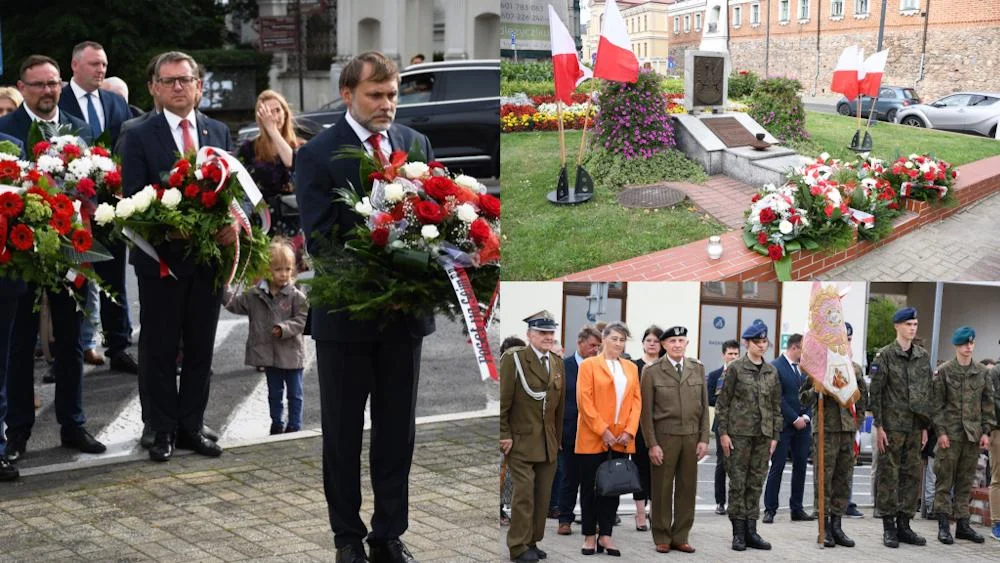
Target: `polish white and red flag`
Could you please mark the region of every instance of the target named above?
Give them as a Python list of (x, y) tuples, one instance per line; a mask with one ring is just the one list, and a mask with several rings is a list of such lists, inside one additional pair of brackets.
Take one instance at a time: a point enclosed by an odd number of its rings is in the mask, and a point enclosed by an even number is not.
[(859, 95), (861, 81), (865, 77), (863, 52), (853, 45), (844, 49), (833, 72), (833, 77), (830, 89), (834, 92), (843, 94), (849, 101), (853, 101)]
[(551, 4), (548, 6), (549, 14), (550, 40), (556, 97), (568, 105), (572, 105), (572, 93), (581, 82), (593, 76), (592, 71), (580, 63), (575, 47), (575, 43), (570, 33), (561, 20)]
[(639, 63), (637, 57), (632, 51), (626, 25), (614, 0), (607, 0), (603, 17), (603, 21), (593, 73), (595, 77), (613, 81), (634, 83), (638, 81)]
[(887, 62), (888, 50), (883, 50), (872, 55), (864, 60), (863, 67), (864, 75), (859, 78), (860, 82), (859, 93), (866, 96), (873, 97), (877, 97), (880, 87), (885, 67)]

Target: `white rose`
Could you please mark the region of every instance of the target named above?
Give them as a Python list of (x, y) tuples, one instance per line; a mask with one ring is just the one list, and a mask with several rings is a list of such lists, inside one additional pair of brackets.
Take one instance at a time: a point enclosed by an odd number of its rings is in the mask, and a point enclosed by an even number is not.
[(872, 189), (877, 185), (877, 181), (873, 178), (864, 178), (861, 183), (865, 188)]
[(474, 178), (470, 176), (462, 174), (457, 176), (454, 180), (455, 183), (460, 186), (469, 189), (474, 192), (479, 192), (480, 183)]
[(103, 226), (114, 220), (116, 214), (114, 206), (107, 203), (101, 203), (95, 211), (94, 215), (95, 221), (98, 225)]
[(913, 162), (907, 161), (904, 165), (905, 168), (912, 169), (914, 166)]
[(123, 219), (130, 217), (135, 211), (135, 205), (132, 198), (121, 199), (116, 205), (115, 210), (116, 216)]
[(137, 212), (144, 212), (156, 198), (156, 191), (151, 187), (147, 185), (144, 189), (132, 196), (134, 210)]
[(183, 198), (181, 191), (175, 188), (170, 188), (165, 191), (161, 199), (162, 204), (169, 209), (175, 209), (182, 200)]
[(395, 203), (403, 199), (404, 193), (404, 187), (397, 183), (392, 183), (384, 186), (384, 196), (387, 201)]
[(471, 223), (477, 219), (478, 215), (474, 207), (466, 202), (456, 207), (456, 216), (462, 221), (466, 223)]
[(355, 204), (355, 211), (361, 215), (367, 217), (371, 215), (374, 211), (369, 198), (365, 196), (363, 199)]
[(930, 171), (932, 166), (928, 163), (923, 163), (919, 168), (920, 172), (922, 173), (926, 173)]
[(793, 226), (791, 222), (787, 220), (782, 220), (779, 224), (779, 230), (782, 234), (786, 235), (790, 234), (793, 230)]
[(421, 230), (421, 234), (425, 239), (430, 240), (438, 238), (440, 234), (438, 228), (434, 225), (424, 225)]
[(411, 162), (402, 166), (402, 170), (403, 174), (406, 178), (413, 179), (421, 178), (427, 174), (429, 170), (428, 165), (422, 162)]
[(820, 159), (825, 162), (825, 161), (829, 160), (830, 156), (831, 155), (827, 152), (823, 152), (820, 156)]

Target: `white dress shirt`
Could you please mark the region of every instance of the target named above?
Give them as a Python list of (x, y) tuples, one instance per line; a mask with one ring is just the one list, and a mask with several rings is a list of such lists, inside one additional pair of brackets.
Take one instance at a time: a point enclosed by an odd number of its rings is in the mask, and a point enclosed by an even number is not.
[(55, 107), (53, 117), (50, 119), (46, 119), (38, 116), (31, 111), (27, 104), (22, 103), (21, 107), (23, 107), (30, 118), (34, 121), (52, 122), (57, 125), (59, 124), (59, 118), (60, 118), (58, 105)]
[(166, 119), (175, 143), (179, 153), (183, 154), (184, 150), (183, 131), (179, 123), (184, 119), (190, 121), (190, 132), (193, 140), (195, 152), (199, 151), (199, 137), (196, 118), (196, 113), (193, 109), (186, 117), (179, 116), (164, 108), (163, 113)]
[(619, 359), (613, 360), (607, 359), (606, 363), (613, 377), (616, 395), (616, 401), (615, 422), (617, 424), (621, 409), (627, 384), (627, 378), (625, 375)]
[[(366, 151), (371, 157), (374, 149), (368, 139), (377, 132), (370, 131), (357, 122), (349, 112), (345, 113), (344, 117), (363, 145)], [(390, 162), (392, 147), (388, 136), (387, 131), (376, 133), (381, 137), (380, 146), (385, 162)]]
[(102, 132), (105, 128), (106, 118), (102, 103), (101, 103), (98, 90), (88, 93), (71, 79), (69, 83), (74, 94), (74, 96), (80, 107), (84, 119), (89, 125), (89, 114), (87, 104), (87, 96), (92, 98), (94, 107), (99, 120)]

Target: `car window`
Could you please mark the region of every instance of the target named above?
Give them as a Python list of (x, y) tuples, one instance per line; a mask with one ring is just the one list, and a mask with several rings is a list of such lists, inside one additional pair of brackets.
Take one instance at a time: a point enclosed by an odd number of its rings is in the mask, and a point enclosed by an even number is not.
[(498, 70), (483, 69), (452, 72), (448, 73), (447, 99), (452, 100), (497, 97), (500, 89), (500, 79)]
[(892, 99), (897, 97), (894, 88), (882, 88), (879, 93), (879, 97), (883, 99)]
[(319, 107), (318, 110), (333, 111), (344, 111), (346, 108), (344, 101), (340, 98), (337, 98)]
[(912, 89), (907, 88), (901, 90), (902, 94), (905, 99), (920, 99), (916, 92)]
[(982, 107), (989, 106), (995, 103), (998, 98), (987, 96), (982, 96), (978, 95), (973, 97), (969, 104), (971, 106)]
[(400, 82), (398, 105), (405, 105), (428, 102), (439, 98), (440, 87), (438, 73), (416, 73), (403, 77)]
[(935, 104), (946, 107), (963, 107), (968, 105), (971, 97), (973, 97), (969, 94), (956, 94), (938, 100)]

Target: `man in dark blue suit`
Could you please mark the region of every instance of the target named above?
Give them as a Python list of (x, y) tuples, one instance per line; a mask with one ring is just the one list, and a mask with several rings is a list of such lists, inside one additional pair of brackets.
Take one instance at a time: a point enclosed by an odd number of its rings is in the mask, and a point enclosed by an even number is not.
[[(55, 360), (52, 370), (55, 380), (55, 404), (62, 445), (88, 453), (103, 453), (106, 447), (93, 438), (84, 426), (86, 420), (82, 403), (83, 353), (79, 337), (82, 316), (76, 309), (75, 300), (65, 291), (47, 292), (55, 340)], [(6, 415), (7, 433), (6, 458), (16, 462), (23, 455), (35, 421), (33, 377), (34, 371), (34, 349), (38, 332), (39, 314), (34, 309), (34, 299), (25, 296), (17, 302), (8, 366), (7, 390), (8, 410)], [(58, 63), (51, 58), (40, 55), (30, 55), (21, 65), (18, 87), (24, 97), (24, 102), (16, 111), (0, 118), (0, 131), (21, 140), (28, 152), (27, 139), (32, 122), (37, 120), (44, 135), (50, 136), (57, 126), (68, 126), (89, 143), (93, 140), (87, 124), (58, 109), (61, 87)], [(29, 295), (34, 295), (35, 286), (28, 286)]]
[[(415, 408), (423, 337), (435, 331), (434, 318), (397, 314), (381, 321), (355, 321), (344, 312), (333, 313), (315, 306), (312, 312), (312, 336), (315, 341), (322, 410), (324, 485), (339, 563), (361, 563), (365, 561), (364, 539), (367, 535), (372, 563), (414, 561), (399, 538), (408, 527), (408, 479), (415, 439)], [(342, 147), (361, 148), (386, 163), (392, 150), (408, 150), (415, 141), (430, 161), (433, 157), (428, 138), (407, 127), (393, 124), (398, 92), (398, 70), (394, 62), (377, 52), (366, 52), (349, 61), (341, 74), (339, 88), (348, 109), (343, 118), (299, 149), (296, 159), (295, 191), (301, 215), (301, 223), (311, 254), (322, 255), (323, 243), (343, 244), (362, 219), (353, 209), (336, 200), (335, 189), (352, 187), (360, 193), (364, 185), (357, 160), (332, 158)], [(371, 395), (371, 422), (370, 469), (374, 499), (371, 535), (361, 520), (360, 462), (365, 402)]]
[[(736, 340), (726, 340), (722, 346), (722, 354), (723, 366), (709, 373), (707, 377), (707, 390), (709, 406), (714, 407), (716, 403), (716, 399), (724, 381), (723, 373), (728, 365), (740, 357), (740, 346)], [(713, 419), (712, 430), (716, 438), (716, 464), (714, 476), (714, 483), (716, 506), (715, 514), (726, 515), (726, 479), (725, 462), (719, 433), (717, 420)]]
[[(148, 454), (153, 461), (168, 461), (175, 448), (189, 449), (206, 456), (220, 456), (222, 449), (203, 433), (204, 413), (209, 394), (210, 373), (222, 293), (214, 284), (215, 268), (197, 264), (186, 255), (187, 241), (173, 240), (156, 247), (157, 254), (177, 277), (161, 275), (159, 263), (141, 251), (130, 253), (139, 286), (141, 332), (139, 346), (139, 389), (145, 420), (156, 433)], [(194, 109), (201, 82), (197, 75), (197, 63), (187, 54), (175, 51), (162, 54), (156, 61), (153, 93), (163, 111), (128, 130), (123, 137), (123, 184), (126, 195), (132, 195), (148, 184), (159, 183), (163, 174), (169, 171), (181, 153), (187, 154), (205, 145), (231, 150), (229, 130), (224, 124), (197, 113)], [(237, 237), (236, 226), (220, 230), (215, 239), (219, 245), (232, 245)], [(180, 388), (176, 382), (176, 358), (182, 338), (184, 351)]]
[(575, 510), (579, 489), (579, 473), (575, 455), (575, 445), (578, 420), (578, 410), (576, 398), (576, 385), (580, 361), (598, 354), (602, 339), (601, 333), (591, 326), (584, 326), (577, 336), (577, 351), (564, 359), (565, 375), (565, 405), (561, 448), (558, 455), (558, 465), (562, 467), (562, 477), (560, 489), (558, 493), (559, 503), (559, 524), (557, 533), (561, 535), (571, 535), (571, 525), (575, 519)]
[[(101, 44), (91, 41), (86, 41), (74, 46), (71, 64), (73, 76), (63, 89), (59, 101), (61, 111), (86, 121), (95, 140), (106, 131), (110, 137), (109, 151), (117, 141), (122, 123), (130, 118), (129, 109), (124, 97), (101, 88), (108, 65), (107, 57)], [(130, 325), (127, 306), (128, 301), (125, 282), (125, 264), (126, 246), (124, 242), (103, 240), (105, 247), (112, 253), (112, 260), (94, 263), (95, 271), (117, 297), (117, 302), (104, 294), (100, 295), (100, 320), (107, 349), (105, 354), (110, 360), (111, 369), (134, 374), (138, 372), (136, 360), (126, 351), (131, 342)], [(85, 317), (83, 343), (86, 359), (89, 363), (104, 364), (93, 348), (94, 321)], [(88, 295), (86, 316), (97, 306), (97, 294), (93, 291)]]
[(802, 521), (815, 520), (815, 516), (805, 512), (802, 505), (806, 470), (811, 443), (810, 409), (802, 406), (799, 399), (799, 390), (806, 375), (799, 370), (798, 363), (801, 357), (802, 334), (791, 334), (785, 352), (771, 363), (778, 372), (782, 390), (781, 408), (784, 421), (784, 427), (779, 441), (773, 453), (767, 478), (764, 498), (765, 502), (764, 523), (772, 523), (778, 506), (778, 498), (784, 469), (790, 449), (793, 463), (790, 500), (791, 517), (792, 521)]

